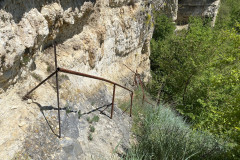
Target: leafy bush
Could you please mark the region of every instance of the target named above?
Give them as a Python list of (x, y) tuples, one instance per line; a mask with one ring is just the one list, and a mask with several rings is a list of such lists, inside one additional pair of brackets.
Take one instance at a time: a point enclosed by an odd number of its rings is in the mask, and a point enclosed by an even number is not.
[(155, 21), (154, 24), (155, 22), (153, 37), (156, 40), (162, 40), (171, 35), (175, 29), (175, 26), (173, 22), (165, 15), (161, 15), (159, 16), (155, 16), (154, 21)]
[(240, 9), (239, 0), (221, 0), (221, 8), (220, 6), (219, 12), (217, 18), (216, 24), (217, 28), (221, 28), (230, 29), (235, 27), (235, 28), (238, 32), (238, 33), (240, 32), (240, 28), (235, 24), (240, 23)]
[[(240, 159), (240, 153), (240, 125), (240, 105), (239, 107), (240, 96), (239, 91), (240, 71), (240, 37), (238, 29), (240, 26), (238, 22), (238, 8), (235, 9), (236, 13), (230, 7), (229, 15), (231, 20), (225, 24), (227, 27), (220, 26), (219, 23), (217, 28), (211, 28), (208, 24), (197, 18), (191, 18), (189, 30), (170, 34), (168, 37), (152, 40), (151, 45), (152, 53), (150, 58), (153, 80), (149, 86), (151, 93), (159, 100), (170, 103), (175, 104), (177, 111), (182, 115), (186, 116), (188, 120), (194, 123), (193, 128), (197, 129), (206, 130), (229, 141), (228, 145), (233, 148), (229, 152), (229, 159)], [(230, 22), (233, 22), (235, 19), (235, 29), (226, 29), (231, 27)]]
[(216, 138), (210, 134), (206, 132), (202, 132), (191, 129), (182, 118), (178, 116), (168, 107), (160, 106), (157, 108), (153, 108), (147, 105), (143, 106), (139, 105), (141, 102), (141, 100), (135, 98), (134, 105), (134, 127), (134, 132), (137, 138), (137, 144), (130, 149), (124, 159), (159, 159), (163, 160), (174, 159), (221, 159), (221, 157), (225, 152), (224, 148)]

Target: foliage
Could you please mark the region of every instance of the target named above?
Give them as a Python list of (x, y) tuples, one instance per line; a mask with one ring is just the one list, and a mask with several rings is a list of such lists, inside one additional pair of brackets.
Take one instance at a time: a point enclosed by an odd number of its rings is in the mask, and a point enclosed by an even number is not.
[(55, 68), (52, 64), (48, 62), (47, 65), (47, 72), (49, 73), (53, 72)]
[[(212, 28), (205, 22), (197, 18), (191, 18), (189, 29), (186, 31), (177, 32), (176, 34), (166, 28), (167, 36), (163, 36), (159, 35), (159, 38), (154, 38), (151, 43), (152, 52), (150, 57), (153, 80), (149, 85), (150, 91), (155, 97), (159, 97), (162, 101), (174, 104), (177, 111), (182, 115), (188, 118), (194, 124), (194, 128), (203, 130), (207, 130), (214, 134), (222, 137), (229, 141), (229, 145), (233, 149), (228, 153), (231, 159), (236, 159), (240, 158), (240, 103), (239, 85), (240, 75), (240, 36), (238, 32), (240, 27), (239, 22), (239, 5), (236, 7), (225, 6), (220, 13), (228, 12), (227, 16), (221, 14), (219, 15), (216, 28)], [(223, 3), (230, 3), (230, 0), (225, 0)], [(163, 25), (161, 21), (160, 20), (158, 26)], [(236, 0), (231, 0), (235, 4)]]
[(163, 160), (174, 159), (178, 160), (179, 159), (221, 159), (222, 154), (224, 154), (224, 148), (216, 138), (210, 134), (206, 132), (195, 131), (190, 128), (182, 118), (178, 116), (167, 106), (162, 106), (162, 105), (157, 108), (153, 108), (146, 104), (144, 106), (140, 105), (141, 103), (141, 98), (135, 97), (133, 110), (134, 116), (134, 122), (135, 128), (134, 133), (137, 139), (137, 144), (130, 149), (124, 158), (125, 159), (133, 160), (138, 159), (159, 159)]
[(67, 106), (66, 109), (66, 114), (72, 113), (71, 112), (71, 110), (69, 106)]
[(87, 122), (89, 122), (90, 124), (91, 119), (92, 118), (88, 117), (86, 118)]
[(234, 27), (239, 32), (240, 32), (240, 28), (235, 24), (240, 23), (240, 9), (239, 0), (221, 0), (221, 6), (219, 10), (219, 14), (218, 15), (216, 24), (217, 28), (221, 28), (230, 29)]
[[(162, 16), (155, 16), (154, 21), (155, 23), (153, 37), (156, 40), (162, 40), (169, 36), (175, 29), (175, 26), (173, 22), (165, 15), (160, 15)], [(155, 14), (157, 14), (156, 12)]]
[(99, 120), (99, 116), (97, 116), (95, 115), (92, 119), (93, 122), (98, 122)]
[(99, 116), (97, 116), (95, 115), (92, 119), (89, 117), (88, 116), (86, 120), (90, 123), (90, 124), (94, 122), (98, 122), (99, 120)]
[(88, 136), (88, 140), (90, 141), (94, 140), (93, 139), (92, 133), (89, 133)]
[(95, 131), (95, 127), (91, 125), (90, 124), (89, 131), (93, 133)]

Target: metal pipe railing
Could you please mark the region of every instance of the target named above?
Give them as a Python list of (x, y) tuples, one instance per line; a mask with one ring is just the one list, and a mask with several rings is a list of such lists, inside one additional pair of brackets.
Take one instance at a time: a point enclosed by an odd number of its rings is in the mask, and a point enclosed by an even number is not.
[[(146, 89), (146, 88), (143, 83), (141, 79), (140, 75), (136, 69), (136, 72), (134, 72), (131, 68), (124, 64), (122, 64), (132, 72), (134, 73), (134, 82), (136, 86), (139, 86), (139, 83), (142, 91), (142, 103), (143, 105), (145, 101), (146, 102), (151, 105), (154, 106), (155, 106), (155, 105), (148, 101), (148, 100), (145, 95), (144, 89)], [(138, 78), (138, 82), (137, 80)]]
[[(115, 82), (105, 79), (104, 78), (91, 75), (83, 73), (70, 70), (62, 68), (57, 68), (57, 71), (65, 73), (67, 73), (80, 76), (86, 77), (99, 80), (104, 81), (110, 83), (114, 85), (113, 90), (112, 108), (111, 113), (111, 120), (113, 116), (114, 101), (115, 97), (115, 90), (116, 86), (120, 87), (126, 90), (127, 90), (133, 94), (133, 91)], [(131, 117), (132, 104), (132, 100), (133, 96), (131, 96), (131, 100), (130, 115)]]
[(133, 92), (133, 91), (115, 82), (108, 80), (107, 79), (96, 76), (91, 75), (83, 73), (70, 70), (62, 68), (58, 68), (58, 71), (65, 73), (68, 73), (81, 76), (90, 78), (99, 80), (107, 82), (112, 84), (116, 84), (115, 85), (120, 87), (124, 89), (130, 91), (128, 92)]
[(54, 50), (55, 64), (55, 70), (57, 71), (56, 74), (56, 82), (57, 96), (57, 100), (58, 112), (58, 116), (59, 130), (59, 138), (61, 138), (61, 124), (60, 120), (61, 122), (60, 113), (60, 108), (59, 93), (59, 89), (58, 76), (58, 72), (57, 57), (56, 44), (54, 41)]
[(112, 109), (111, 107), (111, 119), (113, 118), (114, 104), (115, 96), (115, 92), (116, 86), (120, 87), (130, 92), (131, 92), (131, 97), (130, 114), (130, 118), (132, 115), (133, 95), (133, 91), (115, 82), (108, 80), (104, 78), (87, 74), (70, 70), (58, 67), (57, 60), (56, 45), (55, 43), (53, 44), (54, 48), (55, 68), (56, 70), (45, 79), (41, 82), (35, 87), (24, 95), (22, 98), (24, 100), (26, 100), (32, 92), (42, 85), (45, 82), (50, 78), (55, 75), (56, 75), (56, 80), (57, 98), (58, 113), (59, 131), (59, 138), (61, 138), (61, 126), (60, 109), (60, 103), (59, 98), (60, 100), (59, 91), (58, 74), (58, 72), (61, 72), (75, 75), (79, 76), (86, 77), (99, 80), (110, 83), (114, 85), (113, 88)]

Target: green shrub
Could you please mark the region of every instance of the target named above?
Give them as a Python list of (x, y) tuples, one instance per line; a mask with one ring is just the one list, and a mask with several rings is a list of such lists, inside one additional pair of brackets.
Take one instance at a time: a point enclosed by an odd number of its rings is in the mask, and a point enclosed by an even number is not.
[(94, 122), (98, 122), (99, 120), (99, 116), (97, 116), (95, 115), (92, 119), (89, 117), (87, 117), (87, 120), (90, 124)]
[(99, 116), (96, 116), (96, 115), (92, 118), (92, 122), (98, 122), (99, 120)]
[(89, 131), (93, 133), (95, 131), (95, 127), (91, 125), (90, 124)]
[(155, 26), (154, 30), (153, 37), (155, 40), (162, 40), (169, 36), (171, 36), (171, 35), (174, 31), (175, 30), (175, 26), (171, 19), (167, 17), (168, 16), (161, 14), (163, 15), (159, 15), (156, 13), (154, 17), (154, 28)]
[(89, 133), (88, 138), (89, 141), (92, 141), (93, 139), (92, 133)]
[(67, 106), (66, 109), (66, 114), (72, 113), (71, 112), (71, 110), (69, 106)]
[[(154, 107), (146, 103), (142, 104), (142, 94), (141, 89), (138, 88), (135, 92), (135, 95), (133, 103), (133, 129), (134, 137), (136, 137), (137, 143), (130, 148), (123, 159), (131, 160), (144, 159), (148, 159), (165, 160), (172, 159), (176, 160), (181, 159), (223, 159), (226, 153), (226, 147), (224, 142), (220, 139), (214, 136), (209, 133), (204, 131), (196, 130), (191, 129), (191, 125), (186, 123), (182, 117), (176, 115), (170, 108), (170, 106), (165, 105), (161, 105), (157, 107)], [(146, 98), (151, 101), (150, 95), (146, 92)]]
[(176, 160), (185, 159), (219, 159), (225, 152), (223, 147), (215, 138), (215, 137), (208, 133), (197, 131), (193, 131), (190, 126), (186, 124), (182, 118), (177, 116), (167, 107), (160, 106), (154, 109), (150, 108), (146, 109), (145, 115), (139, 124), (137, 135), (138, 144), (131, 149), (126, 155), (125, 159), (136, 159), (140, 157), (142, 159), (157, 159), (165, 160), (172, 159)]

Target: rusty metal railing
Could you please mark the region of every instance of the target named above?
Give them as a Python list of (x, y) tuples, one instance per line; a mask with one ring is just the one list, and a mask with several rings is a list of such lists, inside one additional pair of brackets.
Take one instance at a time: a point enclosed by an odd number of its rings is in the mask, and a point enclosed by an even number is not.
[(141, 79), (141, 77), (137, 70), (136, 71), (136, 72), (131, 69), (131, 68), (124, 64), (122, 64), (132, 72), (134, 73), (134, 83), (137, 87), (138, 86), (140, 85), (142, 93), (142, 104), (144, 104), (144, 102), (145, 102), (153, 106), (156, 106), (150, 102), (149, 101), (146, 97), (145, 94), (144, 89), (146, 89), (145, 85), (144, 84)]
[(70, 70), (58, 67), (57, 62), (57, 58), (56, 43), (53, 44), (54, 48), (55, 64), (55, 71), (51, 74), (45, 79), (41, 82), (35, 87), (24, 95), (22, 98), (24, 100), (28, 99), (30, 94), (44, 83), (50, 78), (55, 75), (56, 75), (56, 85), (57, 99), (58, 113), (59, 131), (59, 138), (61, 138), (61, 125), (60, 110), (59, 91), (58, 76), (58, 72), (66, 73), (79, 76), (86, 77), (93, 79), (95, 79), (103, 81), (108, 83), (113, 84), (113, 95), (112, 100), (111, 117), (110, 117), (112, 120), (113, 116), (114, 106), (115, 94), (116, 86), (120, 87), (130, 92), (131, 101), (130, 108), (130, 118), (132, 115), (133, 95), (133, 91), (117, 83), (100, 77), (87, 74)]

